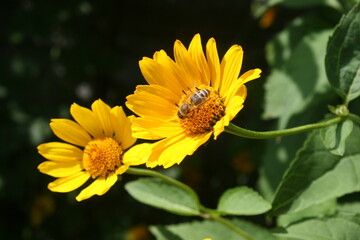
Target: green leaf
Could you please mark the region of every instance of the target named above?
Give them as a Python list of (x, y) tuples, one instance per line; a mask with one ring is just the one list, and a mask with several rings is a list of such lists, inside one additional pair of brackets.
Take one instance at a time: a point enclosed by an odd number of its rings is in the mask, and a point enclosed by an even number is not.
[(342, 5), (342, 7), (345, 11), (346, 12), (350, 11), (355, 4), (359, 2), (359, 0), (339, 0), (341, 1), (337, 1)]
[(217, 210), (224, 214), (235, 215), (255, 215), (264, 213), (271, 209), (271, 204), (267, 201), (255, 191), (247, 187), (236, 187), (238, 188), (229, 189), (221, 196), (218, 205)]
[[(305, 138), (307, 134), (300, 134), (296, 135), (290, 136), (280, 139), (270, 139), (266, 140), (266, 145), (259, 170), (259, 178), (257, 183), (257, 187), (264, 198), (270, 201), (272, 201), (274, 197), (276, 190), (278, 186), (281, 181), (281, 179), (298, 149), (302, 146)], [(308, 123), (309, 122), (316, 121), (316, 119), (309, 119)], [(298, 123), (300, 126), (303, 122)], [(304, 118), (308, 117), (308, 115)]]
[(190, 193), (179, 187), (168, 183), (162, 180), (154, 178), (142, 178), (135, 181), (130, 182), (125, 185), (125, 189), (127, 190), (130, 195), (140, 202), (155, 207), (177, 214), (182, 215), (200, 215), (197, 199), (194, 198)]
[(337, 203), (336, 199), (331, 199), (321, 203), (313, 205), (308, 208), (305, 209), (298, 212), (288, 214), (280, 215), (277, 220), (277, 225), (280, 226), (287, 226), (291, 224), (292, 223), (299, 222), (300, 220), (318, 217), (323, 217), (327, 216), (334, 215), (337, 209)]
[(317, 179), (301, 194), (300, 198), (295, 200), (292, 204), (293, 209), (299, 208), (303, 208), (305, 206), (316, 203), (321, 202), (330, 198), (343, 196), (343, 195), (357, 191), (360, 191), (360, 178), (357, 176), (360, 176), (360, 154), (355, 154), (349, 156), (343, 157), (335, 167)]
[(360, 95), (360, 17), (360, 3), (357, 3), (349, 13), (342, 18), (328, 42), (327, 51), (325, 61), (327, 75), (330, 83), (335, 90), (344, 100), (346, 104)]
[(327, 148), (324, 144), (323, 138), (320, 130), (313, 131), (305, 142), (303, 147), (297, 154), (283, 178), (277, 190), (273, 203), (273, 214), (297, 212), (307, 208), (314, 204), (318, 204), (327, 200), (360, 190), (360, 182), (358, 177), (360, 174), (360, 143), (360, 126), (354, 125), (353, 130), (350, 135), (345, 139), (345, 151), (343, 156), (335, 155), (329, 152)]
[(339, 212), (350, 213), (355, 213), (360, 214), (360, 202), (348, 202), (350, 203), (339, 204), (338, 207)]
[(360, 225), (360, 202), (347, 202), (349, 203), (339, 204), (338, 207), (338, 212), (337, 217), (340, 217), (358, 224)]
[(324, 44), (327, 40), (331, 32), (329, 26), (321, 22), (321, 20), (313, 16), (308, 16), (303, 19), (295, 19), (289, 26), (267, 45), (267, 58), (272, 70), (265, 84), (265, 107), (263, 115), (264, 119), (279, 118), (279, 128), (285, 128), (288, 122), (293, 115), (306, 110), (308, 106), (321, 100), (320, 96), (328, 91), (329, 85), (327, 81), (323, 59), (325, 55), (326, 46)]
[[(259, 176), (257, 184), (257, 188), (263, 197), (269, 201), (273, 201), (276, 190), (280, 183), (285, 172), (288, 168), (290, 163), (294, 158), (299, 149), (303, 146), (307, 133), (301, 133), (303, 134), (298, 134), (281, 138), (264, 140), (266, 141), (266, 146), (262, 155), (261, 164), (259, 170)], [(319, 110), (319, 106), (323, 106), (327, 102), (320, 102), (318, 106), (310, 106), (307, 110), (309, 114), (294, 115), (290, 123), (293, 126), (300, 126), (311, 122), (315, 122), (319, 119), (323, 117), (323, 113)]]
[[(157, 240), (202, 240), (205, 238), (210, 238), (214, 240), (242, 240), (246, 239), (242, 237), (235, 232), (229, 229), (223, 225), (214, 221), (206, 220), (201, 222), (199, 221), (194, 221), (190, 223), (186, 223), (174, 225), (162, 226), (151, 226), (150, 230), (155, 236)], [(270, 234), (267, 230), (258, 226), (243, 220), (234, 219), (230, 222), (237, 227), (248, 233), (255, 240), (275, 240), (276, 238)]]
[(326, 219), (313, 219), (294, 224), (289, 226), (288, 228), (284, 229), (282, 233), (277, 233), (276, 235), (292, 239), (303, 240), (356, 240), (360, 235), (360, 225), (348, 220), (341, 218), (330, 218)]
[(322, 129), (320, 133), (323, 139), (324, 146), (333, 154), (336, 155), (343, 156), (343, 155), (345, 151), (345, 141), (352, 131), (353, 127), (353, 122), (350, 120), (346, 120), (346, 121), (336, 125), (333, 125), (327, 128)]

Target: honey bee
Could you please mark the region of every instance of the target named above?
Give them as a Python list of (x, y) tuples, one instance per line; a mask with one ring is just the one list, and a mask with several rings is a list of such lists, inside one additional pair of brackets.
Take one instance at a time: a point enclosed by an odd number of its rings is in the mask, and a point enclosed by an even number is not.
[(210, 94), (210, 90), (206, 89), (201, 89), (203, 90), (199, 90), (190, 96), (190, 103), (185, 103), (180, 106), (178, 111), (177, 114), (180, 119), (183, 119), (187, 117), (192, 110), (200, 106), (206, 102), (207, 101)]
[(190, 98), (190, 103), (196, 106), (198, 106), (205, 102), (208, 98), (210, 94), (210, 90), (206, 89), (202, 89), (194, 93)]

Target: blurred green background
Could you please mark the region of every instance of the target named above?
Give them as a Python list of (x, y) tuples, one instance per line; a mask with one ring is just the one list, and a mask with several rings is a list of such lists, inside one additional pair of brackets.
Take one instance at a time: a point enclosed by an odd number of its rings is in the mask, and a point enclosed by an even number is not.
[[(174, 40), (179, 39), (187, 46), (194, 35), (200, 33), (204, 44), (211, 36), (216, 39), (220, 56), (233, 44), (240, 44), (245, 50), (243, 72), (256, 67), (263, 69), (263, 77), (248, 84), (248, 98), (235, 122), (247, 128), (261, 130), (267, 129), (273, 122), (268, 121), (266, 127), (260, 117), (263, 111), (263, 87), (268, 71), (265, 56), (265, 45), (287, 22), (308, 10), (284, 10), (272, 13), (276, 16), (274, 23), (270, 18), (261, 25), (260, 20), (252, 17), (250, 0), (206, 0), (194, 1), (186, 0), (70, 1), (17, 0), (3, 2), (0, 11), (0, 126), (1, 130), (0, 159), (0, 239), (115, 239), (138, 240), (153, 239), (146, 227), (153, 224), (173, 224), (191, 220), (143, 205), (130, 197), (122, 187), (125, 182), (132, 180), (134, 176), (124, 175), (123, 181), (112, 187), (108, 193), (101, 197), (96, 196), (79, 203), (75, 201), (76, 191), (68, 194), (51, 193), (46, 186), (53, 178), (39, 173), (36, 166), (45, 160), (37, 153), (36, 146), (43, 142), (57, 141), (47, 125), (51, 118), (69, 117), (69, 107), (74, 102), (88, 108), (98, 97), (111, 106), (124, 105), (126, 96), (132, 93), (137, 85), (145, 83), (138, 66), (138, 61), (144, 56), (151, 56), (157, 50), (164, 49), (171, 57)], [(180, 179), (194, 188), (207, 207), (214, 207), (220, 194), (227, 188), (245, 184), (254, 187), (258, 174), (256, 170), (259, 158), (264, 148), (264, 142), (236, 138), (223, 133), (217, 141), (212, 141), (197, 151), (194, 156), (189, 157), (180, 165), (163, 172)], [(262, 219), (251, 218), (250, 220), (269, 227)]]

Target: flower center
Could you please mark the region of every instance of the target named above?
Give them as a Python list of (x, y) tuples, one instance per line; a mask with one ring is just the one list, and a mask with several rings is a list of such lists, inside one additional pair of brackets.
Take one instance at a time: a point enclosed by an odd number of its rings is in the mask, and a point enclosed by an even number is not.
[(179, 119), (180, 126), (189, 134), (200, 134), (212, 131), (213, 127), (225, 114), (225, 106), (222, 99), (215, 90), (210, 87), (196, 88), (187, 92), (185, 92), (183, 97), (178, 105), (179, 109), (177, 114)]
[(100, 177), (105, 178), (110, 174), (115, 172), (121, 165), (122, 154), (123, 152), (121, 147), (113, 138), (107, 137), (101, 137), (103, 138), (98, 138), (91, 141), (87, 144), (84, 150), (83, 161), (83, 165), (85, 170), (91, 174), (92, 178)]

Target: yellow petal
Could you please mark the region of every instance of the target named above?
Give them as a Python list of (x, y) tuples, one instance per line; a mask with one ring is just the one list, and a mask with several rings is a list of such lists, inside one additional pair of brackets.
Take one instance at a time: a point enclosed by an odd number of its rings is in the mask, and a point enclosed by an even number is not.
[(45, 161), (38, 166), (39, 171), (45, 174), (55, 177), (65, 177), (70, 176), (82, 171), (83, 170), (82, 165), (80, 161), (68, 162)]
[(227, 110), (228, 114), (227, 114), (221, 119), (217, 122), (213, 128), (214, 134), (214, 139), (216, 140), (218, 136), (219, 135), (223, 132), (225, 127), (229, 125), (230, 121), (235, 117), (238, 112), (242, 109), (243, 105), (239, 106), (241, 107), (235, 109), (235, 108), (231, 110)]
[[(241, 96), (237, 96), (233, 98), (233, 101), (229, 106), (227, 110), (227, 113), (229, 117), (229, 121), (231, 121), (238, 113), (243, 107), (244, 98), (240, 97)], [(226, 126), (229, 124), (225, 125)]]
[[(133, 151), (133, 152), (128, 153), (131, 155), (132, 163), (136, 165), (139, 165), (145, 162), (146, 163), (146, 167), (153, 168), (157, 166), (161, 165), (158, 161), (158, 157), (161, 153), (163, 151), (157, 151), (157, 153), (155, 153), (154, 149), (158, 149), (162, 150), (174, 143), (174, 139), (175, 141), (179, 138), (177, 138), (173, 136), (153, 143), (147, 143), (141, 144), (134, 146), (136, 147)], [(125, 159), (125, 163), (128, 163), (129, 159)]]
[(122, 165), (117, 169), (116, 174), (119, 175), (120, 175), (127, 171), (129, 167), (129, 165)]
[(240, 72), (243, 58), (243, 51), (241, 47), (237, 45), (233, 45), (226, 53), (224, 57), (221, 62), (221, 69), (222, 75), (220, 89), (220, 96), (224, 96), (226, 91), (228, 90), (233, 82), (237, 80)]
[(116, 140), (120, 143), (123, 149), (126, 149), (134, 144), (136, 140), (132, 135), (130, 118), (126, 117), (126, 116), (122, 108), (118, 106), (111, 109), (112, 119), (111, 117), (113, 127), (114, 127), (115, 136)]
[[(123, 163), (129, 166), (134, 166), (138, 165), (143, 164), (147, 161), (151, 152), (151, 147), (150, 149), (151, 144), (147, 143), (142, 143), (144, 144), (139, 144), (132, 147), (128, 150), (127, 150), (123, 156)], [(123, 174), (118, 172), (117, 172), (117, 174)]]
[(114, 133), (112, 125), (111, 118), (110, 114), (111, 108), (101, 100), (99, 99), (94, 102), (91, 107), (96, 117), (99, 121), (101, 125), (101, 127), (105, 136), (112, 137)]
[(86, 172), (80, 172), (71, 176), (60, 178), (48, 184), (49, 191), (50, 190), (54, 192), (68, 192), (72, 191), (76, 189), (82, 185), (90, 178), (90, 174)]
[(168, 56), (164, 50), (161, 50), (154, 53), (154, 60), (158, 63), (164, 68), (165, 68), (168, 74), (166, 75), (171, 75), (171, 82), (170, 79), (167, 79), (166, 83), (166, 87), (169, 83), (171, 85), (178, 90), (180, 90), (178, 93), (181, 95), (181, 89), (187, 89), (186, 80), (184, 83), (184, 70), (179, 66)]
[(196, 64), (189, 53), (184, 46), (179, 40), (177, 40), (174, 45), (174, 56), (176, 64), (178, 64), (183, 70), (184, 68), (184, 81), (186, 81), (186, 85), (190, 88), (201, 85), (202, 83), (200, 73), (196, 66)]
[(152, 59), (144, 57), (139, 63), (140, 69), (143, 75), (146, 80), (150, 85), (154, 85), (161, 86), (165, 88), (170, 90), (173, 94), (179, 97), (181, 96), (181, 85), (178, 77), (176, 73), (179, 69), (169, 62), (170, 61), (164, 62), (168, 65), (162, 65), (161, 63), (157, 62)]
[(261, 70), (261, 69), (256, 68), (258, 69), (253, 69), (246, 72), (240, 76), (240, 80), (244, 83), (246, 83), (252, 80), (259, 78), (262, 71)]
[(101, 126), (99, 120), (91, 110), (80, 106), (75, 103), (71, 105), (70, 112), (73, 117), (79, 124), (81, 126), (95, 138), (101, 137), (103, 135)]
[[(138, 85), (136, 88), (135, 94), (142, 94), (140, 93), (147, 94), (151, 94), (152, 96), (159, 97), (159, 96), (165, 99), (168, 103), (173, 104), (177, 103), (179, 102), (181, 98), (180, 97), (175, 95), (168, 89), (164, 87), (156, 85)], [(183, 94), (182, 92), (181, 96)]]
[(51, 128), (56, 136), (65, 141), (73, 144), (78, 146), (85, 147), (88, 142), (92, 140), (92, 139), (88, 133), (79, 125), (73, 121), (68, 119), (52, 119), (50, 125)]
[(234, 101), (233, 96), (240, 96), (242, 97), (241, 104), (243, 103), (246, 98), (246, 92), (247, 94), (246, 88), (241, 79), (237, 79), (239, 80), (234, 81), (224, 94), (223, 96), (222, 96), (224, 100), (224, 103), (227, 107), (231, 104), (229, 103)]
[(192, 155), (195, 150), (209, 139), (212, 133), (213, 132), (208, 133), (199, 135), (190, 136), (184, 133), (179, 135), (167, 138), (156, 143), (151, 150), (151, 154), (148, 160), (150, 164), (155, 162), (159, 165), (163, 165), (166, 168), (170, 167), (175, 164), (179, 164), (187, 155)]
[(196, 34), (193, 38), (189, 46), (189, 52), (191, 56), (195, 62), (200, 73), (201, 83), (202, 84), (209, 86), (210, 84), (210, 71), (202, 47), (200, 34)]
[(213, 129), (214, 131), (214, 139), (216, 140), (218, 135), (224, 131), (224, 127), (229, 125), (229, 123), (238, 113), (243, 107), (244, 106), (243, 104), (246, 98), (247, 90), (245, 86), (239, 80), (239, 87), (237, 88), (231, 89), (230, 93), (229, 94), (225, 100), (226, 108), (226, 113), (224, 117), (216, 123)]
[(78, 161), (82, 160), (83, 152), (83, 151), (76, 147), (72, 145), (66, 143), (56, 142), (52, 142), (48, 143), (45, 143), (38, 146), (38, 150), (40, 154), (44, 157), (49, 160), (58, 161)]
[(158, 162), (155, 160), (150, 160), (152, 161), (148, 160), (146, 163), (146, 167), (149, 168), (154, 168), (159, 166)]
[[(212, 134), (212, 132), (211, 132), (200, 135), (194, 136), (187, 136), (181, 141), (180, 141), (172, 146), (168, 149), (166, 149), (162, 155), (162, 159), (158, 160), (161, 161), (164, 168), (168, 168), (174, 165), (175, 164), (180, 164), (182, 160), (187, 156), (185, 155), (191, 155), (203, 144), (209, 140)], [(177, 153), (181, 153), (179, 152), (183, 151), (187, 154), (180, 157), (175, 157), (174, 154)]]
[(143, 149), (140, 149), (143, 151), (136, 151), (139, 153), (134, 153), (133, 156), (139, 160), (135, 160), (133, 159), (132, 163), (138, 165), (142, 164), (144, 162), (146, 163), (146, 167), (151, 168), (152, 168), (156, 167), (160, 165), (156, 156), (151, 158), (150, 157), (153, 153), (153, 149), (160, 145), (163, 145), (163, 141), (167, 139), (163, 139), (163, 140), (152, 143), (147, 143), (141, 144)]
[(94, 195), (98, 195), (100, 196), (104, 194), (114, 185), (118, 178), (116, 174), (112, 174), (107, 178), (106, 179), (102, 178), (97, 179), (91, 184), (80, 192), (80, 193), (76, 198), (77, 201), (81, 201), (89, 198), (93, 196)]
[(240, 110), (243, 106), (243, 104), (246, 98), (247, 94), (247, 87), (246, 89), (245, 85), (240, 85), (240, 87), (231, 93), (231, 94), (225, 101), (227, 105), (226, 108), (226, 114), (230, 115), (229, 116), (230, 122)]
[(164, 121), (157, 118), (147, 117), (143, 117), (145, 118), (136, 118), (131, 122), (133, 122), (132, 127), (133, 132), (133, 136), (137, 138), (152, 140), (156, 140), (175, 135), (183, 131), (183, 129), (182, 129), (177, 121)]
[(206, 47), (206, 54), (211, 76), (211, 85), (214, 89), (218, 91), (220, 88), (220, 81), (221, 73), (220, 62), (217, 50), (216, 43), (214, 38), (212, 38), (208, 40)]
[(162, 119), (168, 121), (176, 118), (177, 108), (174, 102), (170, 102), (162, 96), (158, 96), (150, 92), (142, 91), (136, 91), (135, 94), (127, 96), (126, 106), (135, 113), (140, 116), (148, 116), (157, 118)]
[(215, 124), (213, 128), (214, 136), (214, 140), (216, 140), (219, 135), (223, 132), (225, 128), (225, 124), (228, 123), (229, 125), (229, 117), (227, 116), (225, 116)]

